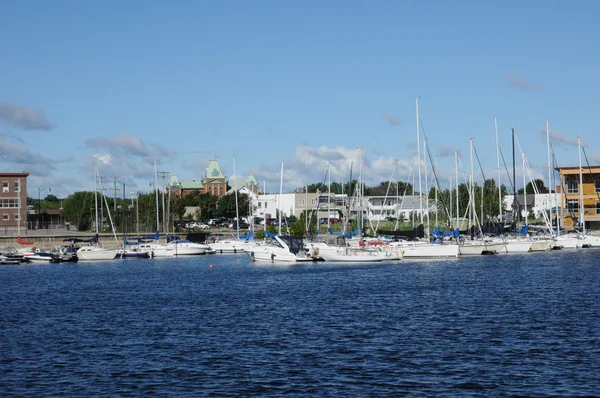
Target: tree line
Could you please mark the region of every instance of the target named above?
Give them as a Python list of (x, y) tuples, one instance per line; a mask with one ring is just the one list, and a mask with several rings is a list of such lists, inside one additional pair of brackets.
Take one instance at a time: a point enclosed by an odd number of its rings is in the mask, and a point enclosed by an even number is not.
[[(180, 197), (174, 194), (164, 196), (160, 193), (157, 201), (156, 190), (145, 193), (140, 193), (134, 198), (114, 198), (98, 193), (99, 228), (107, 232), (111, 230), (110, 217), (117, 232), (155, 232), (158, 223), (164, 230), (172, 230), (177, 223), (184, 219), (186, 208), (193, 207), (198, 208), (189, 218), (199, 221), (214, 218), (224, 218), (233, 219), (236, 215), (235, 195), (225, 195), (220, 198), (207, 194), (196, 192)], [(93, 191), (79, 191), (61, 200), (53, 195), (48, 195), (41, 201), (28, 197), (28, 203), (36, 208), (45, 209), (62, 207), (62, 215), (66, 221), (81, 231), (89, 231), (95, 228), (95, 199)], [(372, 187), (359, 184), (356, 179), (346, 183), (331, 183), (331, 188), (325, 183), (315, 183), (306, 186), (308, 193), (328, 193), (330, 188), (332, 193), (352, 195), (359, 190), (366, 196), (384, 196), (392, 197), (416, 194), (412, 184), (404, 182), (394, 182), (386, 181)], [(477, 216), (481, 223), (495, 222), (498, 214), (499, 204), (498, 189), (494, 179), (486, 179), (482, 185), (474, 184), (474, 200)], [(453, 217), (465, 215), (456, 213), (457, 189), (453, 187), (437, 190), (437, 199), (438, 219), (440, 223), (447, 222), (452, 208)], [(469, 205), (469, 186), (462, 182), (458, 187), (458, 200), (461, 213), (466, 211)], [(238, 194), (238, 213), (241, 218), (252, 214), (250, 199), (247, 194)], [(549, 193), (542, 180), (537, 179), (517, 191), (518, 194), (535, 192), (534, 187), (541, 193)], [(434, 204), (436, 193), (435, 187), (430, 187), (428, 194), (430, 204)], [(514, 189), (501, 185), (502, 199)]]

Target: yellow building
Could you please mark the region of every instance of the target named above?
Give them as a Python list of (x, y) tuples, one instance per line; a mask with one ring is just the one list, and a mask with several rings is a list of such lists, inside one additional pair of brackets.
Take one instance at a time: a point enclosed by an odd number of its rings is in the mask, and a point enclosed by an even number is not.
[[(581, 228), (580, 222), (581, 210), (583, 210), (583, 218), (586, 230), (600, 230), (600, 166), (580, 167), (562, 167), (556, 168), (560, 175), (560, 184), (557, 188), (557, 192), (565, 191), (562, 196), (562, 209), (561, 214), (562, 224), (567, 230), (571, 230), (575, 228)], [(583, 183), (580, 188), (580, 175)], [(583, 195), (583, 206), (581, 206), (581, 201)]]

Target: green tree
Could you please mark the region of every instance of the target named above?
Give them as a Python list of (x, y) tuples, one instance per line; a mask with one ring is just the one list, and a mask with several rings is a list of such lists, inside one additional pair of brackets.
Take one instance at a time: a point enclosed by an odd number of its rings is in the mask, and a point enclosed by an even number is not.
[[(236, 203), (235, 194), (229, 194), (225, 195), (218, 200), (216, 210), (217, 216), (234, 219), (236, 216)], [(238, 195), (238, 212), (241, 218), (247, 216), (249, 207), (249, 195), (242, 193)]]
[(84, 191), (80, 191), (72, 194), (63, 201), (63, 206), (62, 215), (66, 221), (75, 226), (80, 231), (87, 231), (92, 227), (95, 218), (94, 203), (94, 192)]

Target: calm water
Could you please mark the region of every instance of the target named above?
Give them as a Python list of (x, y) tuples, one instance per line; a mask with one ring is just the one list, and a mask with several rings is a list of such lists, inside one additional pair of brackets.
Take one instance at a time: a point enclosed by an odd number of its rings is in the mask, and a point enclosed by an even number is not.
[(139, 395), (176, 396), (439, 396), (571, 396), (600, 394), (600, 251), (556, 252), (536, 255), (484, 256), (445, 261), (350, 265), (305, 264), (297, 265), (253, 264), (244, 256), (209, 256), (179, 259), (125, 260), (100, 263), (0, 266), (0, 396), (116, 396)]

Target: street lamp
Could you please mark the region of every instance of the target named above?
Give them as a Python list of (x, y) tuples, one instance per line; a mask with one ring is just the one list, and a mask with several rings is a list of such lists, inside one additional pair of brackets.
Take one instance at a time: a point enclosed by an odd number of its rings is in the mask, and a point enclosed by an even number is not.
[(50, 191), (51, 193), (51, 187), (38, 187), (38, 213), (37, 224), (37, 228), (38, 230), (40, 225), (41, 211), (41, 192), (47, 189), (49, 193)]

